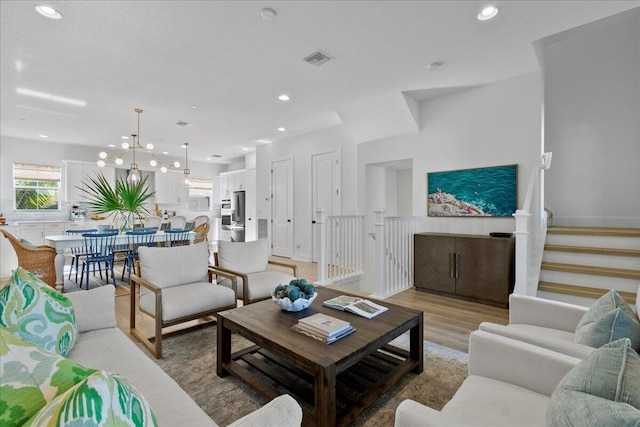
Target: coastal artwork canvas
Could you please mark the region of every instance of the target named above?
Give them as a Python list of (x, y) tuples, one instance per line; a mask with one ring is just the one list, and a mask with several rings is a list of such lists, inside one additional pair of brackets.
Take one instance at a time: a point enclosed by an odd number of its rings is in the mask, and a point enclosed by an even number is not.
[(513, 215), (517, 207), (517, 164), (510, 165), (427, 173), (427, 208), (428, 216), (435, 217), (509, 217)]

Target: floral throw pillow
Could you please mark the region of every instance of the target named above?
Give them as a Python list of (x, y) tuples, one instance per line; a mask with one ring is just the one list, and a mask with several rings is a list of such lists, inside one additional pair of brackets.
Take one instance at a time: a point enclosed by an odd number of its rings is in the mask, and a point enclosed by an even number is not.
[(157, 422), (148, 402), (131, 384), (122, 377), (102, 371), (97, 371), (60, 396), (51, 401), (30, 420), (26, 422), (23, 426), (48, 426), (55, 427), (92, 426), (99, 427), (103, 426), (136, 427), (157, 426)]
[(97, 370), (85, 368), (72, 361), (17, 338), (1, 327), (0, 329), (0, 425), (8, 427), (21, 426), (49, 402), (75, 385), (82, 380)]
[(0, 326), (21, 339), (63, 356), (67, 355), (72, 348), (78, 334), (73, 306), (68, 298), (47, 285), (31, 273), (18, 266), (9, 284), (0, 291)]

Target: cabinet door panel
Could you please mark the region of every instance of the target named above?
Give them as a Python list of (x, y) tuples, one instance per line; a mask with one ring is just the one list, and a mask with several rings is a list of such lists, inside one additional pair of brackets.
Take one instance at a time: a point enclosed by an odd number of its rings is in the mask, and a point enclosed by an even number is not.
[(458, 238), (457, 243), (457, 278), (455, 291), (457, 295), (504, 303), (508, 303), (508, 272), (504, 270), (509, 266), (509, 240), (497, 238)]
[(455, 293), (455, 279), (451, 275), (452, 266), (451, 263), (451, 258), (455, 251), (455, 238), (446, 236), (422, 235), (416, 234), (414, 238), (414, 285), (418, 288), (426, 289), (440, 292)]

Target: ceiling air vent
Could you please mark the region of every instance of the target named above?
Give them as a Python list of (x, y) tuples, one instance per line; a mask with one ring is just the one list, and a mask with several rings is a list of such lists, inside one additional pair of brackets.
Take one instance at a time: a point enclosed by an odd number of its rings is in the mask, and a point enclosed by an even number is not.
[(221, 158), (222, 156), (218, 154), (213, 154), (212, 157), (217, 158)]
[(189, 123), (181, 120), (177, 122), (176, 125), (183, 127), (189, 127), (193, 126), (193, 123)]
[(319, 66), (323, 64), (332, 60), (333, 58), (323, 52), (319, 50), (318, 50), (302, 59), (305, 61), (310, 64), (315, 66)]

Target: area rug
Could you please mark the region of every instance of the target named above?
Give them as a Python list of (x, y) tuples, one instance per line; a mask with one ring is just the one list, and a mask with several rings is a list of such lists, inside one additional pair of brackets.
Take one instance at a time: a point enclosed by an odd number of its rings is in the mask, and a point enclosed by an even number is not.
[[(205, 326), (163, 338), (163, 358), (155, 362), (178, 383), (217, 424), (225, 426), (264, 405), (268, 401), (233, 376), (219, 378), (216, 374), (216, 327), (214, 323)], [(467, 375), (467, 354), (425, 341), (424, 346), (424, 371), (419, 375), (409, 374), (357, 418), (351, 425), (356, 426), (393, 426), (396, 408), (404, 399), (412, 399), (432, 408), (439, 410), (453, 395)], [(399, 347), (408, 349), (409, 341), (407, 334), (397, 338), (393, 343)], [(250, 343), (233, 334), (232, 343), (234, 350)], [(143, 351), (153, 358), (139, 343), (138, 345)]]

